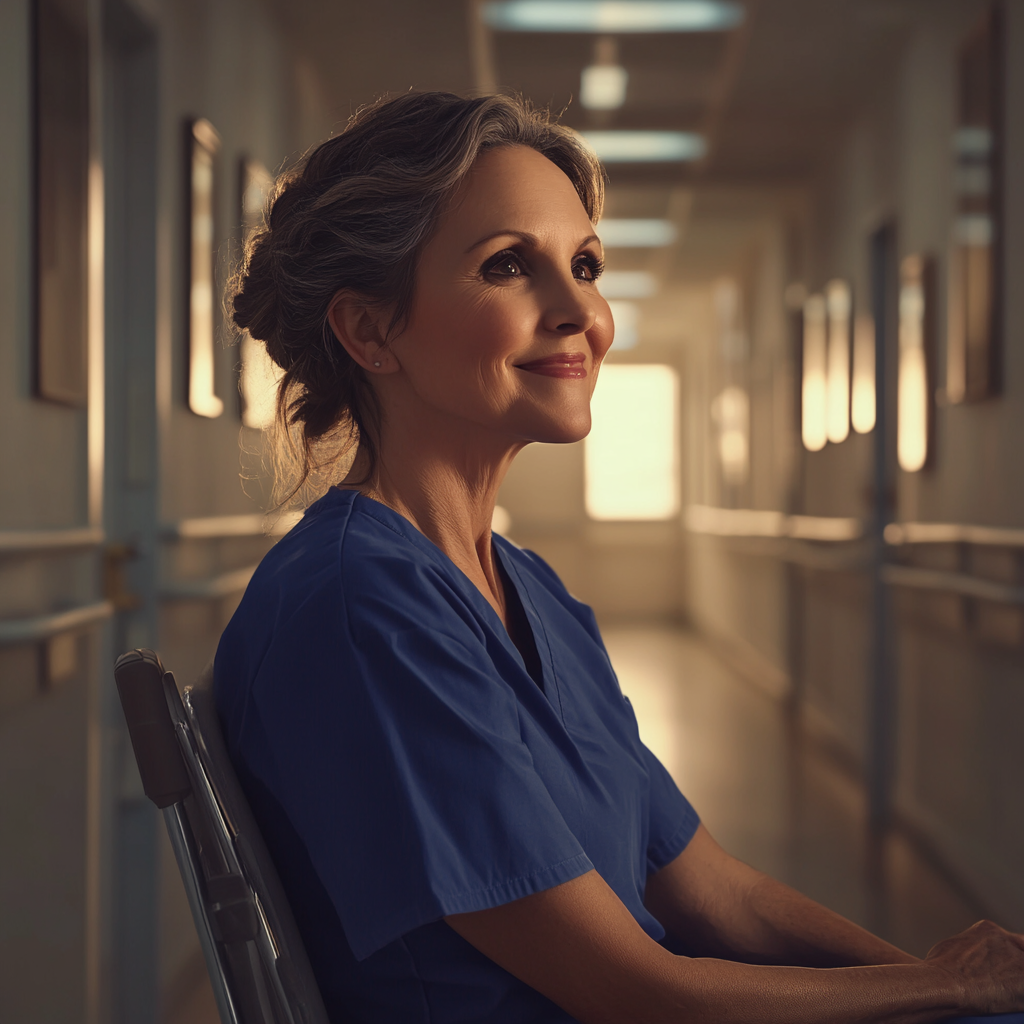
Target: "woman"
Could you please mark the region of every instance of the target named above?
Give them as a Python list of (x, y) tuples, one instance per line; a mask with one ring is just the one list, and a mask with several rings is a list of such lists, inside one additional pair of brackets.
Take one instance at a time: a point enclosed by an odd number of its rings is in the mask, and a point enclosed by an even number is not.
[(577, 442), (590, 430), (589, 401), (613, 332), (609, 310), (597, 287), (603, 254), (595, 228), (604, 195), (600, 167), (572, 134), (510, 98), (411, 94), (366, 108), (280, 185), (266, 228), (250, 245), (234, 307), (236, 324), (261, 340), (285, 372), (278, 412), (300, 436), (301, 483), (317, 472), (341, 477), (263, 561), (223, 637), (216, 660), (216, 695), (231, 753), (277, 862), (333, 1019), (376, 1022), (761, 1022), (934, 1021), (962, 1012), (1024, 1008), (1024, 939), (982, 923), (919, 961), (723, 853), (637, 734), (635, 719), (616, 682), (590, 610), (572, 598), (541, 559), (490, 533), (495, 495), (510, 462), (528, 442)]

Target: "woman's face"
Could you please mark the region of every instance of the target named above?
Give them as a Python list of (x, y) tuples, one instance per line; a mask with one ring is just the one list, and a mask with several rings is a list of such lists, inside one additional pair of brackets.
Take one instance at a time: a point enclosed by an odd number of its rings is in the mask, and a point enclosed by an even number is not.
[(596, 281), (602, 269), (602, 250), (586, 211), (568, 178), (554, 163), (528, 147), (509, 147), (487, 151), (480, 156), (420, 257), (407, 327), (388, 345), (388, 361), (396, 370), (379, 378), (387, 416), (399, 408), (424, 426), (472, 427), (475, 438), (491, 434), (498, 443), (571, 442), (583, 438), (590, 430), (590, 400), (601, 362), (612, 342), (613, 328), (608, 304), (598, 292)]

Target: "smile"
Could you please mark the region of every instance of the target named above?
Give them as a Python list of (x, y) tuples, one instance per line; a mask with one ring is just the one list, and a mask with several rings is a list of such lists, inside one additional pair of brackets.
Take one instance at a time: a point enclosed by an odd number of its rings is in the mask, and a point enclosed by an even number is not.
[(518, 369), (528, 372), (561, 379), (583, 379), (587, 377), (587, 372), (585, 368), (585, 356), (581, 353), (567, 353), (552, 356), (522, 364), (517, 365)]

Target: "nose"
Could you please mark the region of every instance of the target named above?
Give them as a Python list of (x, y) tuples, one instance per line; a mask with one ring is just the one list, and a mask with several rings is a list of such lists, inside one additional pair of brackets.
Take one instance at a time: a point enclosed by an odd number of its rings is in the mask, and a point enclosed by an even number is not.
[(594, 289), (594, 285), (582, 285), (574, 278), (550, 294), (542, 320), (544, 328), (554, 334), (565, 336), (570, 336), (587, 333), (594, 325), (597, 317), (594, 298), (590, 294)]

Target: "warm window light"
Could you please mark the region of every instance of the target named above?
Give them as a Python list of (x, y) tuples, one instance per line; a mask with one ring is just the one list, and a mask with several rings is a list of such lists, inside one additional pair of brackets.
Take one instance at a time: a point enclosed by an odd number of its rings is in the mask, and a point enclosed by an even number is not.
[[(257, 429), (268, 429), (273, 423), (276, 412), (277, 389), (283, 372), (270, 358), (263, 343), (255, 340), (245, 331), (240, 342), (241, 369), (239, 385), (242, 398), (242, 421), (245, 426)], [(259, 160), (245, 160), (242, 164), (241, 212), (243, 233), (246, 238), (263, 225), (264, 210), (273, 186), (273, 177)]]
[(246, 331), (242, 337), (240, 348), (241, 364), (240, 387), (243, 398), (243, 425), (258, 429), (267, 429), (274, 423), (278, 387), (284, 371), (271, 360), (263, 343), (254, 339)]
[(628, 80), (628, 73), (625, 68), (614, 64), (606, 65), (596, 64), (584, 68), (581, 74), (580, 103), (585, 109), (598, 110), (610, 110), (620, 108), (625, 102)]
[(874, 320), (869, 314), (861, 313), (855, 318), (854, 337), (852, 399), (851, 408), (851, 417), (854, 430), (862, 434), (871, 432), (874, 428), (876, 420), (875, 357), (876, 338)]
[(827, 400), (826, 379), (827, 311), (825, 298), (820, 295), (813, 295), (805, 301), (803, 312), (803, 348), (802, 413), (802, 438), (804, 446), (810, 451), (820, 451), (827, 441)]
[(902, 261), (899, 301), (899, 348), (897, 434), (897, 454), (900, 467), (907, 472), (918, 472), (926, 463), (928, 452), (928, 379), (925, 346), (925, 321), (926, 313), (925, 270), (923, 257), (909, 256)]
[(707, 150), (707, 143), (703, 136), (694, 132), (630, 130), (585, 131), (582, 136), (603, 163), (654, 162), (675, 162), (696, 161), (703, 158)]
[(644, 364), (611, 364), (603, 366), (592, 402), (592, 429), (585, 443), (585, 498), (588, 515), (596, 520), (660, 520), (672, 518), (679, 513), (679, 482), (678, 373), (668, 365)]
[(606, 299), (637, 299), (651, 297), (657, 290), (657, 281), (651, 273), (646, 271), (607, 271), (602, 274), (599, 283), (599, 290)]
[(636, 303), (622, 300), (613, 300), (608, 302), (612, 315), (615, 328), (614, 339), (612, 348), (616, 351), (624, 351), (634, 348), (639, 340), (639, 332), (640, 310)]
[(675, 225), (667, 219), (624, 218), (620, 219), (610, 218), (601, 220), (598, 230), (604, 248), (650, 248), (670, 245), (676, 241), (677, 233)]
[(483, 4), (483, 19), (491, 28), (508, 31), (563, 32), (691, 32), (728, 30), (743, 22), (744, 10), (743, 5), (727, 0), (591, 0), (505, 0)]
[(719, 453), (724, 483), (734, 486), (741, 484), (747, 479), (749, 468), (749, 399), (746, 391), (736, 386), (728, 386), (712, 401), (711, 414), (718, 429)]
[(826, 385), (827, 421), (827, 437), (830, 442), (839, 443), (845, 440), (849, 434), (850, 420), (850, 361), (851, 295), (849, 286), (844, 281), (836, 280), (829, 283), (826, 290), (828, 329), (828, 344)]

